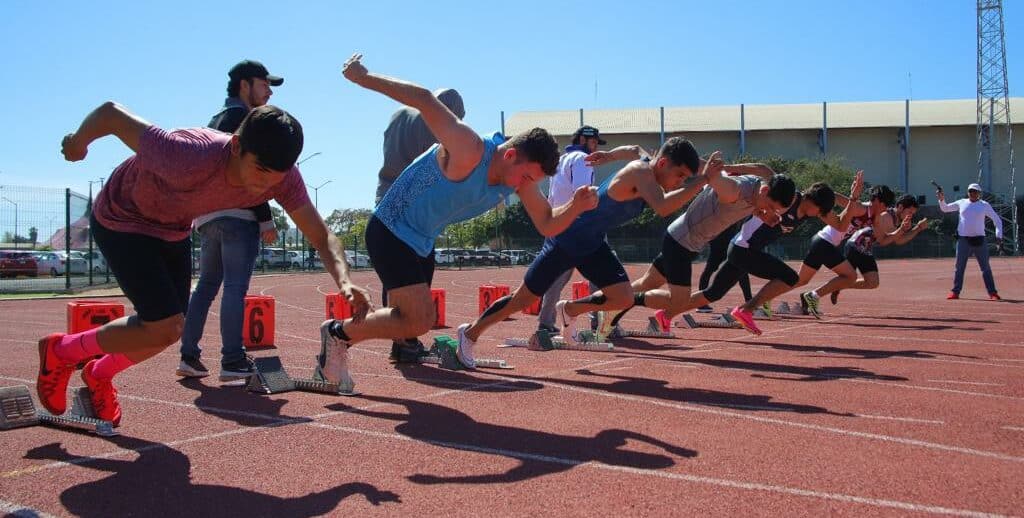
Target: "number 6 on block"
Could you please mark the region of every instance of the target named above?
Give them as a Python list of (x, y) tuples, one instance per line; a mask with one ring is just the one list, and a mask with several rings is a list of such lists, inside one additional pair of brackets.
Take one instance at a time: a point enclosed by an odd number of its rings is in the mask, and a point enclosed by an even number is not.
[(270, 296), (246, 296), (245, 300), (242, 336), (243, 345), (248, 348), (265, 347), (274, 347), (275, 335), (275, 299)]

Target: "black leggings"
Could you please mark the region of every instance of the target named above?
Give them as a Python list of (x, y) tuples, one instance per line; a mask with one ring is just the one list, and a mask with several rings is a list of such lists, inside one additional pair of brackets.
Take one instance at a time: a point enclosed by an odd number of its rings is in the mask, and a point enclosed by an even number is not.
[[(713, 274), (720, 269), (720, 266), (726, 259), (731, 240), (739, 230), (740, 226), (734, 225), (721, 233), (710, 242), (710, 249), (708, 258), (704, 269), (699, 280), (699, 288), (702, 292), (708, 287)], [(745, 272), (737, 272), (738, 279), (734, 279), (729, 286), (730, 289), (738, 281), (746, 301), (750, 300), (752, 295), (749, 277)], [(708, 300), (719, 300), (721, 296), (717, 298)]]
[[(793, 287), (799, 280), (798, 274), (781, 260), (760, 250), (752, 250), (734, 245), (729, 245), (727, 259), (718, 270), (711, 285), (707, 290), (703, 290), (704, 297), (713, 302), (722, 298), (736, 283), (738, 278), (748, 273), (767, 280), (780, 280)], [(748, 301), (753, 297), (747, 297)]]

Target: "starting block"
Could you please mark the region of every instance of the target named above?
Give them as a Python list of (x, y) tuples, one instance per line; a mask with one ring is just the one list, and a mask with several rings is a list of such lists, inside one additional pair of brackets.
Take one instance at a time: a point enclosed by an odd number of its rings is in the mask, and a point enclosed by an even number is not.
[[(785, 301), (781, 302), (773, 313), (781, 315), (806, 315), (810, 314), (803, 310), (802, 301), (798, 299), (797, 301), (791, 304)], [(823, 312), (819, 309), (819, 314), (823, 314)]]
[[(434, 338), (434, 343), (427, 356), (420, 357), (417, 361), (422, 364), (431, 364), (445, 369), (454, 370), (461, 370), (466, 368), (464, 364), (458, 359), (456, 352), (458, 345), (458, 341), (448, 336), (439, 336)], [(476, 358), (476, 368), (505, 369), (514, 369), (514, 367), (507, 364), (506, 360), (485, 358)]]
[(539, 315), (541, 310), (542, 302), (542, 298), (543, 297), (539, 298), (532, 304), (522, 311), (527, 315)]
[(107, 301), (95, 301), (79, 300), (67, 303), (67, 333), (72, 334), (82, 332), (99, 327), (113, 320), (123, 317), (125, 313), (124, 304)]
[(647, 328), (643, 330), (628, 330), (617, 327), (612, 333), (615, 338), (631, 338), (629, 337), (642, 338), (671, 339), (677, 338), (674, 333), (662, 331), (656, 319), (652, 315), (649, 319)]
[(328, 382), (324, 379), (318, 368), (313, 378), (292, 378), (286, 371), (279, 358), (275, 356), (254, 358), (255, 373), (249, 379), (247, 390), (258, 393), (271, 394), (293, 391), (315, 392), (336, 395), (353, 396), (359, 394), (354, 389), (354, 382), (337, 384)]
[(78, 388), (73, 392), (72, 407), (67, 413), (57, 416), (36, 408), (28, 386), (17, 386), (0, 388), (0, 430), (39, 425), (44, 425), (61, 428), (71, 428), (89, 431), (105, 437), (118, 435), (111, 422), (97, 418), (91, 402), (91, 393), (86, 387)]
[(676, 326), (684, 328), (717, 328), (738, 329), (742, 328), (741, 324), (734, 319), (731, 315), (722, 313), (719, 317), (704, 321), (698, 321), (689, 314), (684, 314), (680, 320), (676, 321)]
[(537, 330), (530, 338), (506, 338), (500, 347), (525, 347), (533, 351), (567, 350), (606, 352), (615, 350), (613, 344), (600, 341), (598, 336), (591, 331), (585, 330), (578, 331), (584, 339), (583, 343), (566, 342), (561, 336), (554, 335), (550, 332)]
[(275, 299), (271, 296), (245, 296), (244, 301), (244, 314), (242, 334), (242, 343), (246, 348), (273, 347), (275, 342)]

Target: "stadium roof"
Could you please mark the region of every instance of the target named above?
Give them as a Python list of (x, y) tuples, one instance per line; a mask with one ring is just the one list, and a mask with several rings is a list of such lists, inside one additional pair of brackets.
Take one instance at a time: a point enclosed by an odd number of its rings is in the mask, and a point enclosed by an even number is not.
[[(903, 127), (905, 123), (905, 101), (882, 101), (878, 102), (839, 102), (827, 104), (827, 125), (829, 129), (860, 128)], [(810, 104), (745, 105), (744, 110), (744, 127), (746, 131), (814, 129), (822, 128), (823, 104)], [(665, 133), (696, 132), (724, 132), (740, 130), (740, 105), (714, 106), (665, 107)], [(659, 108), (639, 108), (612, 110), (583, 110), (584, 123), (599, 128), (602, 134), (647, 134), (660, 132)], [(976, 99), (910, 101), (910, 123), (912, 127), (933, 126), (974, 126), (976, 122)], [(571, 135), (580, 125), (580, 114), (578, 110), (563, 111), (521, 112), (513, 114), (506, 122), (506, 133), (511, 135), (533, 127), (543, 127), (555, 135)], [(1010, 98), (1010, 106), (1024, 102), (1024, 98)]]

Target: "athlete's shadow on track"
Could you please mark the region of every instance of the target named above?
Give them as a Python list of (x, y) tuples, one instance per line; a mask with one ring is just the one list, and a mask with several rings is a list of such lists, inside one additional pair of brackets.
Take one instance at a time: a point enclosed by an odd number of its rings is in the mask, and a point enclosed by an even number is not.
[(792, 344), (746, 341), (736, 341), (735, 343), (766, 347), (779, 350), (812, 353), (825, 353), (841, 357), (861, 359), (915, 358), (929, 359), (941, 356), (968, 359), (984, 359), (978, 356), (964, 355), (918, 350), (905, 350), (893, 351), (836, 347), (831, 346), (798, 345)]
[(603, 383), (573, 379), (522, 376), (509, 376), (523, 379), (554, 383), (612, 393), (632, 395), (659, 399), (673, 402), (742, 410), (793, 412), (803, 414), (826, 414), (852, 418), (854, 414), (833, 412), (817, 406), (771, 401), (771, 396), (733, 393), (691, 388), (674, 388), (668, 386), (669, 381), (593, 372), (588, 369), (580, 369), (575, 372), (582, 375), (613, 380), (618, 380), (611, 383)]
[(931, 325), (908, 325), (910, 324), (899, 325), (876, 323), (868, 323), (845, 321), (835, 320), (827, 322), (828, 325), (834, 325), (869, 328), (881, 328), (899, 330), (932, 331), (950, 330), (965, 331), (982, 331), (986, 328), (976, 327), (965, 327), (954, 325), (941, 325), (937, 324)]
[[(456, 389), (469, 392), (513, 392), (539, 390), (544, 385), (525, 381), (511, 381), (504, 379), (480, 377), (469, 374), (470, 371), (444, 369), (426, 365), (403, 363), (394, 366), (406, 380), (417, 383), (437, 388)], [(489, 371), (498, 374), (508, 371)]]
[(566, 471), (584, 463), (597, 462), (609, 465), (642, 469), (663, 469), (674, 465), (677, 461), (671, 456), (621, 449), (631, 440), (645, 443), (662, 449), (673, 456), (689, 458), (698, 455), (695, 450), (679, 447), (649, 436), (628, 430), (616, 429), (603, 430), (593, 437), (580, 437), (481, 422), (457, 410), (423, 401), (367, 396), (368, 399), (405, 407), (406, 412), (386, 412), (353, 408), (340, 404), (329, 405), (328, 409), (345, 411), (374, 418), (385, 419), (401, 422), (394, 428), (397, 433), (429, 444), (460, 450), (496, 455), (518, 460), (520, 464), (502, 473), (474, 475), (443, 475), (417, 474), (407, 477), (414, 482), (424, 484), (456, 483), (466, 484), (509, 483)]
[(178, 382), (181, 386), (199, 392), (193, 403), (199, 410), (207, 414), (245, 426), (253, 427), (264, 426), (277, 419), (293, 420), (297, 422), (305, 422), (311, 420), (303, 416), (297, 417), (281, 416), (281, 409), (288, 403), (288, 399), (282, 399), (280, 394), (271, 396), (264, 396), (248, 393), (244, 386), (210, 386), (195, 378), (182, 378)]
[[(679, 357), (675, 356), (645, 353), (637, 353), (619, 356), (662, 361), (668, 361), (686, 364), (694, 364), (727, 369), (746, 370), (756, 372), (752, 376), (764, 378), (792, 381), (827, 381), (837, 379), (863, 379), (883, 381), (907, 381), (905, 377), (878, 374), (855, 367), (807, 367), (792, 365), (778, 364), (711, 358)], [(802, 378), (792, 378), (776, 376), (770, 376), (760, 373), (784, 374), (802, 376)]]
[[(236, 487), (193, 483), (191, 479), (191, 461), (184, 453), (162, 444), (124, 436), (107, 439), (116, 446), (137, 451), (139, 457), (129, 460), (81, 456), (70, 453), (58, 442), (34, 448), (26, 454), (26, 458), (70, 462), (88, 468), (111, 473), (108, 477), (70, 487), (60, 494), (61, 502), (72, 515), (90, 517), (131, 516), (188, 516), (192, 517), (215, 516), (317, 516), (332, 512), (343, 499), (359, 493), (374, 505), (390, 502), (401, 502), (398, 494), (388, 491), (382, 491), (367, 483), (353, 482), (298, 497), (279, 497)], [(236, 474), (248, 480), (250, 475), (265, 476), (272, 474), (272, 470), (252, 471), (260, 461), (255, 455), (240, 459), (242, 464), (222, 472)], [(318, 481), (313, 478), (308, 481), (314, 485)]]
[(984, 320), (972, 318), (938, 318), (920, 317), (898, 316), (863, 316), (866, 318), (876, 320), (917, 321), (923, 321), (955, 323), (989, 323), (996, 324), (1000, 323), (999, 321), (989, 320)]

